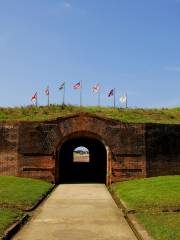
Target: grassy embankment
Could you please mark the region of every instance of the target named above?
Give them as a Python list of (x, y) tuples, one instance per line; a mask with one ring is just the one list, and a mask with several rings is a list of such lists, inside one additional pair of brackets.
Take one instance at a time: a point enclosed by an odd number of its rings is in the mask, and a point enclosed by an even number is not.
[(18, 120), (26, 121), (38, 121), (49, 120), (54, 119), (58, 117), (63, 117), (67, 116), (81, 112), (85, 112), (95, 114), (99, 116), (105, 117), (131, 123), (153, 123), (176, 124), (180, 124), (180, 108), (164, 109), (117, 109), (105, 107), (82, 107), (82, 108), (75, 106), (67, 106), (51, 105), (50, 107), (44, 106), (37, 107), (31, 106), (26, 107), (4, 108), (0, 108), (0, 121), (20, 121)]
[(24, 211), (30, 209), (51, 189), (53, 185), (49, 183), (43, 181), (31, 179), (12, 177), (8, 177), (0, 176), (0, 239), (7, 228), (8, 227), (18, 220), (22, 218), (24, 214)]
[(127, 205), (128, 209), (136, 209), (136, 216), (140, 223), (142, 223), (147, 230), (154, 239), (159, 240), (169, 240), (171, 239), (176, 240), (180, 240), (180, 212), (174, 212), (180, 209), (180, 176), (167, 176), (163, 177), (159, 177), (137, 180), (132, 180), (130, 181), (112, 184), (110, 189), (118, 198), (123, 200)]

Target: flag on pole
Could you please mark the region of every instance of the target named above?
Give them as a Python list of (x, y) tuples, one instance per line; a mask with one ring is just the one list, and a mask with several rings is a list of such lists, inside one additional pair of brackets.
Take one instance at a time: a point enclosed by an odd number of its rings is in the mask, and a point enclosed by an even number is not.
[(127, 109), (128, 106), (127, 105), (128, 98), (127, 97), (127, 92), (125, 95), (120, 97), (120, 99), (119, 99), (122, 104), (125, 103)]
[(98, 93), (99, 92), (101, 88), (100, 84), (96, 84), (92, 86), (92, 90), (94, 93)]
[(120, 97), (120, 102), (122, 103), (126, 103), (127, 98), (126, 95)]
[(76, 90), (81, 90), (79, 91), (80, 95), (80, 108), (82, 105), (82, 80), (80, 81), (74, 85), (73, 84), (73, 89)]
[(59, 90), (63, 90), (65, 86), (65, 82), (64, 82), (59, 86)]
[(45, 93), (48, 97), (49, 93), (49, 88), (48, 86), (45, 90)]
[(73, 87), (74, 90), (81, 89), (81, 82), (77, 82), (79, 83), (76, 83)]
[(33, 102), (36, 102), (37, 100), (37, 91), (31, 98), (32, 103)]
[(111, 89), (111, 90), (108, 95), (108, 97), (110, 97), (114, 95), (114, 89)]
[(62, 105), (66, 104), (65, 103), (65, 80), (59, 87), (60, 92), (62, 89), (63, 91), (63, 96)]
[(49, 90), (49, 86), (47, 86), (45, 90), (45, 93), (47, 97), (47, 104), (49, 107), (49, 93), (50, 95)]
[(101, 87), (99, 83), (97, 84), (96, 84), (92, 86), (92, 90), (93, 92), (98, 94), (98, 106), (100, 106), (100, 93)]
[(34, 102), (37, 108), (37, 92), (31, 97), (31, 102), (32, 100), (33, 104)]
[(115, 88), (113, 89), (111, 89), (108, 95), (108, 97), (114, 96), (114, 101), (113, 99), (114, 103), (114, 109), (116, 106), (116, 99), (115, 92)]

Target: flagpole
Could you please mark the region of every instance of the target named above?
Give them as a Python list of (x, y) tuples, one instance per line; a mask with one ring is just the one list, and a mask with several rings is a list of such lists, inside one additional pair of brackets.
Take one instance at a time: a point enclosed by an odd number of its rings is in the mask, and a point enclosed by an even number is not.
[(115, 103), (116, 99), (115, 92), (115, 87), (114, 89), (114, 109), (116, 106), (116, 101)]
[(126, 95), (126, 109), (128, 107), (127, 102), (128, 104), (127, 100), (128, 102), (127, 96), (127, 92)]
[(82, 79), (80, 82), (80, 107), (82, 107)]
[(48, 93), (48, 108), (49, 106), (49, 86), (47, 87)]
[(62, 105), (65, 105), (65, 82), (64, 82), (63, 95), (63, 100)]
[(38, 105), (38, 99), (37, 101), (38, 97), (38, 93), (36, 91), (36, 108)]
[(100, 107), (100, 89), (98, 92), (98, 107)]

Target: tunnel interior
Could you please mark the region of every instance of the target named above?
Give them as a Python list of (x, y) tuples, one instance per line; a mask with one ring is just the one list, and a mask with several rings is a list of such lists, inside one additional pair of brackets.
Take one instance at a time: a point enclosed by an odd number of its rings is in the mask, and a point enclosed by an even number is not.
[[(77, 138), (73, 138), (66, 141), (62, 144), (58, 153), (59, 169), (58, 168), (59, 179), (59, 183), (106, 183), (107, 161), (107, 156), (106, 149), (103, 143), (99, 140), (87, 137), (79, 137)], [(74, 160), (74, 150), (79, 147), (83, 147), (88, 149), (88, 161), (84, 161), (81, 154), (78, 162)]]

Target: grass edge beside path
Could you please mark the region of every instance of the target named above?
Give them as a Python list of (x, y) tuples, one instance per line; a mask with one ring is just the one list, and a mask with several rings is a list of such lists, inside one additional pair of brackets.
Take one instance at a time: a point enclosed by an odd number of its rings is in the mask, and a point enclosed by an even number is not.
[(54, 185), (48, 182), (40, 180), (28, 178), (24, 178), (12, 176), (0, 176), (0, 206), (13, 207), (18, 208), (22, 210), (27, 210), (32, 208), (41, 198), (47, 194), (49, 190), (53, 188)]
[(135, 215), (138, 220), (144, 227), (148, 232), (155, 240), (179, 240), (180, 238), (180, 212), (168, 213), (164, 213), (166, 212), (162, 213), (155, 214), (145, 213), (141, 213), (135, 214)]
[[(123, 200), (125, 203), (128, 209), (135, 209), (135, 214), (133, 214), (139, 223), (146, 229), (150, 236), (152, 236), (154, 240), (169, 240), (171, 239), (176, 240), (180, 240), (180, 212), (174, 212), (175, 208), (178, 211), (180, 208), (180, 176), (163, 176), (161, 177), (157, 177), (135, 180), (125, 181), (127, 182), (113, 183), (110, 187), (110, 192), (112, 192), (119, 201)], [(155, 193), (154, 199), (149, 197), (149, 203), (147, 198)], [(146, 204), (143, 203), (144, 199)], [(168, 211), (170, 212), (163, 212)]]
[(3, 236), (5, 231), (11, 226), (15, 223), (23, 218), (25, 214), (24, 215), (23, 211), (13, 208), (0, 208), (0, 240)]
[(4, 231), (16, 222), (22, 219), (26, 213), (25, 211), (29, 210), (33, 207), (44, 197), (53, 189), (54, 185), (50, 183), (40, 180), (33, 179), (27, 178), (23, 178), (11, 176), (0, 176), (0, 239), (1, 239), (4, 233)]
[(137, 210), (138, 211), (152, 211), (150, 212), (157, 211), (172, 211), (180, 209), (180, 175), (176, 175), (172, 176), (163, 176), (131, 180), (117, 183), (113, 183), (110, 187), (110, 191), (112, 191), (117, 197), (122, 199), (126, 203), (128, 208)]

